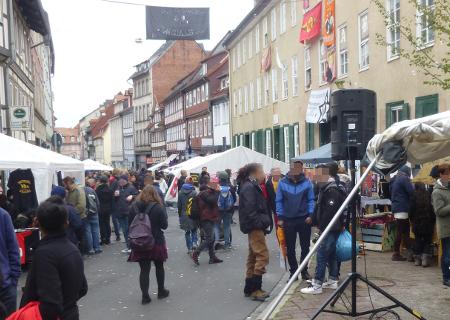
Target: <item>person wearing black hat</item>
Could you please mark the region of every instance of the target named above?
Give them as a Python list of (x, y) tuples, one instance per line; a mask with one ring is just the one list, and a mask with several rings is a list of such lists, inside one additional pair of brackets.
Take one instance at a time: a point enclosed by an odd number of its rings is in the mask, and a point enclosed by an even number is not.
[(128, 234), (128, 218), (130, 207), (134, 199), (139, 193), (137, 189), (133, 185), (129, 184), (127, 175), (122, 175), (119, 180), (118, 189), (114, 191), (113, 209), (118, 218), (119, 224), (127, 244), (127, 248), (121, 251), (124, 253), (130, 253), (131, 251), (129, 247)]
[(96, 191), (100, 205), (99, 216), (101, 242), (101, 244), (106, 245), (110, 244), (111, 232), (111, 217), (113, 198), (113, 192), (108, 183), (108, 180), (106, 176), (100, 176), (100, 184), (97, 186)]

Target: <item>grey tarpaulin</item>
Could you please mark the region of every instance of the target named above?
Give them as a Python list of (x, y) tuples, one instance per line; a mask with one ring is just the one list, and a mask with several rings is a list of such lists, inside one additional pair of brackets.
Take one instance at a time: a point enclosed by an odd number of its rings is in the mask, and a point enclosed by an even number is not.
[(210, 39), (209, 8), (178, 8), (166, 7), (146, 6), (146, 38), (155, 40), (199, 40)]
[(292, 159), (293, 160), (300, 160), (305, 164), (315, 164), (326, 163), (332, 161), (331, 154), (331, 144), (325, 144), (317, 149), (307, 152)]
[[(383, 156), (381, 160), (377, 162), (376, 166), (378, 170), (385, 172), (393, 171), (398, 166), (400, 162), (407, 160), (413, 164), (421, 164), (433, 161), (450, 156), (450, 111), (448, 111), (426, 117), (399, 122), (394, 124), (382, 133), (376, 135), (369, 141), (366, 156), (370, 162), (374, 159), (379, 152), (383, 151)], [(395, 142), (401, 142), (407, 157), (402, 157), (402, 152), (394, 152), (399, 157), (392, 157), (392, 151), (390, 157), (385, 157), (384, 154), (388, 154), (391, 150), (387, 142), (391, 142), (393, 147), (399, 147)]]

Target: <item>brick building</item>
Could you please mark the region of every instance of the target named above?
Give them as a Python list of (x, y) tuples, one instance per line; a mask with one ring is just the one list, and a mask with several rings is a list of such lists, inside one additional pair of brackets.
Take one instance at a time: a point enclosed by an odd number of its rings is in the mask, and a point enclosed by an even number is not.
[[(158, 161), (163, 158), (163, 150), (162, 146), (165, 145), (165, 137), (163, 131), (159, 130), (161, 123), (163, 119), (157, 113), (161, 114), (163, 106), (162, 102), (169, 93), (174, 84), (185, 74), (193, 69), (204, 57), (204, 51), (201, 45), (194, 41), (183, 41), (167, 41), (147, 60), (137, 65), (135, 73), (129, 78), (133, 80), (134, 92), (133, 106), (134, 110), (134, 121), (135, 143), (136, 165), (139, 168), (146, 167), (154, 162), (152, 155), (152, 143), (155, 148), (156, 161)], [(152, 140), (152, 133), (155, 133), (156, 138)], [(158, 131), (151, 132), (149, 128), (155, 129)]]
[(62, 141), (61, 150), (61, 154), (71, 157), (75, 159), (81, 159), (81, 146), (79, 132), (79, 125), (73, 128), (55, 128), (55, 131), (61, 135)]

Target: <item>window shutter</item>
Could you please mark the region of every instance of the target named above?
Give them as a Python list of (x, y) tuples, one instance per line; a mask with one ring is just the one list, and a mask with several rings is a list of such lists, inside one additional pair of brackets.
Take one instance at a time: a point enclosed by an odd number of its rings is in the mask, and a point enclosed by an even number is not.
[(306, 151), (310, 151), (314, 149), (314, 124), (312, 123), (306, 123)]
[(438, 113), (438, 96), (437, 94), (435, 95), (431, 95), (427, 96), (419, 97), (416, 98), (416, 110), (415, 114), (416, 118), (419, 118)]
[[(401, 119), (404, 120), (410, 119), (410, 108), (408, 103), (405, 103), (404, 102), (403, 107), (401, 115)], [(391, 114), (390, 111), (389, 114)]]
[(285, 161), (285, 155), (284, 150), (285, 152), (284, 136), (284, 132), (283, 127), (280, 127), (279, 133), (279, 160), (283, 162)]
[(392, 114), (391, 110), (392, 106), (391, 104), (386, 104), (386, 128), (389, 128), (392, 124)]
[(266, 132), (267, 130), (262, 129), (261, 132), (261, 151), (259, 151), (263, 154), (266, 154)]

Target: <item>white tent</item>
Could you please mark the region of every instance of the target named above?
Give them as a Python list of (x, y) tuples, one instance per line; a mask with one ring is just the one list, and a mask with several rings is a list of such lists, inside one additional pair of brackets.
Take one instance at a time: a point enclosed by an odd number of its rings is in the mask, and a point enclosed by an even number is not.
[(113, 169), (113, 167), (105, 165), (99, 162), (95, 161), (91, 159), (87, 159), (83, 161), (85, 171), (112, 171)]
[(284, 174), (289, 170), (289, 165), (285, 163), (269, 157), (265, 155), (242, 146), (220, 153), (216, 153), (205, 157), (196, 157), (178, 165), (171, 173), (175, 175), (175, 177), (166, 195), (165, 200), (168, 202), (173, 202), (177, 200), (177, 181), (181, 170), (186, 170), (189, 174), (196, 173), (200, 173), (203, 167), (207, 167), (210, 174), (214, 176), (218, 172), (223, 171), (226, 169), (231, 169), (232, 173), (236, 174), (238, 170), (246, 164), (254, 162), (262, 164), (264, 171), (268, 174), (273, 167), (279, 167)]
[[(383, 133), (375, 135), (369, 142), (367, 149), (367, 156), (371, 162), (387, 142), (398, 141), (402, 141), (403, 146), (406, 150), (407, 160), (414, 164), (420, 164), (433, 161), (450, 156), (450, 110), (430, 116), (411, 120), (407, 120), (396, 123), (387, 129)], [(389, 169), (394, 163), (383, 158), (375, 165), (380, 169)]]
[(3, 152), (0, 153), (0, 169), (4, 170), (27, 169), (31, 169), (33, 173), (35, 180), (38, 201), (42, 201), (50, 196), (51, 186), (54, 181), (56, 171), (61, 171), (66, 175), (74, 176), (79, 183), (84, 183), (84, 165), (81, 161), (56, 153), (11, 137), (0, 133), (0, 145)]
[(147, 169), (148, 171), (152, 171), (152, 172), (164, 166), (169, 166), (170, 162), (176, 159), (178, 155), (179, 154), (172, 154), (165, 160)]

